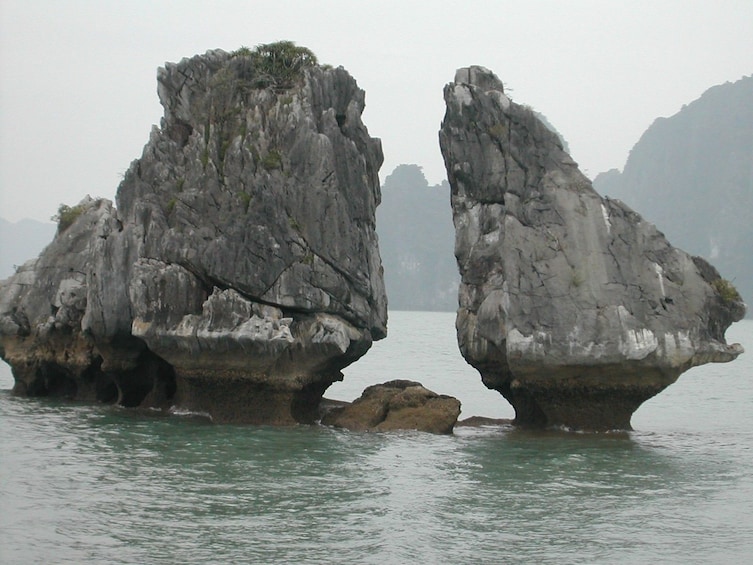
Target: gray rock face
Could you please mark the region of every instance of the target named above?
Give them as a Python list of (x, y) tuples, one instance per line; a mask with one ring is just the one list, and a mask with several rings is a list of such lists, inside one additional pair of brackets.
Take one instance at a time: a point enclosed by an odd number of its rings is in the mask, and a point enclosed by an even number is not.
[(460, 69), (444, 92), (447, 109), (440, 133), (440, 143), (452, 189), (452, 204), (456, 233), (455, 253), (462, 277), (457, 324), (459, 346), (466, 360), (479, 370), (485, 385), (502, 393), (515, 408), (517, 424), (544, 426), (558, 425), (586, 429), (629, 428), (631, 415), (641, 403), (674, 382), (682, 372), (701, 363), (733, 361), (743, 350), (739, 344), (727, 345), (723, 334), (728, 326), (744, 316), (745, 306), (736, 292), (710, 264), (671, 246), (661, 232), (619, 201), (600, 198), (552, 133), (528, 109), (509, 100), (497, 76), (480, 66)]
[[(215, 420), (285, 423), (313, 420), (322, 391), (342, 376), (340, 370), (366, 353), (373, 340), (386, 336), (386, 301), (375, 227), (375, 210), (380, 201), (378, 171), (383, 159), (379, 140), (370, 137), (361, 120), (365, 94), (345, 70), (309, 65), (282, 86), (269, 80), (246, 49), (232, 54), (216, 50), (158, 70), (159, 95), (165, 114), (160, 127), (154, 128), (141, 158), (131, 164), (117, 192), (117, 211), (106, 201), (84, 201), (80, 217), (54, 240), (36, 263), (29, 263), (0, 287), (0, 336), (3, 356), (13, 366), (17, 392), (51, 394), (43, 367), (52, 367), (71, 395), (81, 397), (86, 374), (101, 373), (100, 380), (113, 382), (118, 398), (129, 389), (127, 374), (150, 373), (153, 387), (139, 386), (139, 402), (168, 402), (182, 409), (209, 412)], [(157, 367), (144, 371), (147, 362)]]

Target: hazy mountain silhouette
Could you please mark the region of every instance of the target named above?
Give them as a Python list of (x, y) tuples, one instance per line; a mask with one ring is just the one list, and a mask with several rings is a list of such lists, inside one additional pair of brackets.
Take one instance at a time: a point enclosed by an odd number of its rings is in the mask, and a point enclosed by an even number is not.
[(396, 310), (456, 310), (458, 289), (460, 278), (454, 255), (454, 241), (455, 235), (450, 204), (450, 187), (446, 180), (435, 186), (429, 186), (420, 166), (403, 164), (398, 166), (385, 180), (382, 190), (382, 203), (377, 209), (377, 228), (389, 308)]
[(562, 145), (565, 152), (570, 153), (570, 149), (569, 144), (567, 141), (548, 119), (545, 115), (538, 111), (534, 110), (534, 113), (539, 120), (551, 131), (557, 136), (559, 140)]
[(0, 279), (6, 278), (15, 272), (15, 266), (20, 266), (28, 260), (37, 257), (42, 250), (52, 239), (57, 228), (54, 223), (25, 219), (18, 222), (10, 222), (0, 217)]
[(753, 302), (753, 75), (735, 82), (714, 86), (672, 117), (656, 119), (632, 149), (622, 173), (614, 169), (595, 178), (594, 186), (601, 193), (624, 201), (665, 233), (673, 244), (707, 259), (718, 268), (722, 276), (732, 281), (749, 305)]

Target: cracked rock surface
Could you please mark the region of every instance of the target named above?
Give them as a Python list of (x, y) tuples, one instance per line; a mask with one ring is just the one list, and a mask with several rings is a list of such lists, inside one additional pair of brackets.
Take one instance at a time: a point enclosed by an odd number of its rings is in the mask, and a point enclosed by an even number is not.
[(440, 143), (452, 192), (452, 205), (456, 234), (455, 253), (462, 278), (456, 326), (460, 349), (465, 359), (479, 371), (486, 386), (499, 391), (516, 409), (516, 424), (600, 430), (630, 428), (630, 417), (642, 402), (664, 389), (689, 368), (709, 362), (732, 362), (743, 350), (739, 344), (727, 345), (724, 334), (730, 324), (743, 318), (745, 306), (736, 292), (709, 263), (671, 246), (662, 233), (618, 200), (601, 199), (556, 138), (528, 108), (510, 101), (499, 78), (482, 66), (458, 69), (454, 81), (445, 87), (446, 112), (440, 131)]
[(76, 208), (81, 213), (72, 225), (60, 231), (39, 258), (24, 265), (15, 276), (0, 283), (0, 352), (13, 368), (16, 393), (34, 395), (58, 394), (138, 406), (166, 406), (208, 413), (216, 420), (281, 424), (314, 420), (323, 391), (342, 376), (341, 369), (362, 356), (374, 340), (386, 336), (387, 308), (375, 227), (375, 211), (380, 201), (378, 171), (383, 159), (380, 140), (370, 137), (361, 119), (366, 96), (346, 70), (314, 65), (303, 69), (298, 79), (284, 86), (260, 86), (253, 60), (241, 52), (231, 54), (217, 49), (158, 69), (158, 94), (165, 113), (159, 128), (155, 126), (140, 158), (132, 162), (117, 192), (117, 210), (109, 201), (86, 199)]

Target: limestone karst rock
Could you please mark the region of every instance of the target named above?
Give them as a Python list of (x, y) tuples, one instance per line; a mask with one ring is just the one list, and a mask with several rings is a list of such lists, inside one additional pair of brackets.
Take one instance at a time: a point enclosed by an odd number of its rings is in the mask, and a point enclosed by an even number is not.
[(73, 209), (78, 215), (70, 226), (64, 226), (37, 261), (28, 263), (0, 286), (0, 352), (13, 368), (16, 393), (63, 394), (131, 405), (173, 405), (181, 409), (208, 413), (217, 421), (285, 423), (314, 421), (323, 391), (342, 376), (341, 369), (365, 354), (373, 341), (386, 335), (386, 301), (375, 227), (375, 210), (380, 201), (378, 170), (383, 160), (380, 141), (371, 137), (361, 120), (365, 96), (345, 69), (318, 65), (309, 50), (284, 42), (255, 50), (243, 49), (231, 54), (217, 49), (158, 70), (158, 94), (165, 111), (160, 127), (154, 127), (141, 157), (132, 163), (117, 191), (117, 210), (105, 200), (86, 200)]
[(556, 138), (527, 108), (512, 102), (504, 93), (502, 82), (486, 68), (472, 67), (458, 70), (454, 81), (445, 87), (446, 112), (440, 131), (440, 143), (452, 191), (451, 197), (456, 233), (455, 252), (462, 278), (456, 326), (460, 349), (467, 361), (479, 371), (486, 386), (499, 391), (514, 406), (517, 424), (599, 430), (630, 427), (630, 417), (640, 404), (675, 381), (682, 372), (701, 363), (733, 361), (743, 350), (739, 344), (726, 345), (724, 334), (729, 324), (742, 318), (746, 309), (735, 289), (708, 263), (671, 246), (660, 231), (619, 201), (600, 198)]

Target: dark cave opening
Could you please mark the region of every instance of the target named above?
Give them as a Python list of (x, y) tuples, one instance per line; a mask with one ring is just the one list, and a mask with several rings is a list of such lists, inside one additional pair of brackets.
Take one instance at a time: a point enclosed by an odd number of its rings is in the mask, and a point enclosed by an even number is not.
[(78, 386), (75, 380), (68, 371), (56, 364), (52, 363), (43, 363), (36, 371), (36, 377), (29, 386), (28, 393), (31, 396), (46, 396), (60, 398), (75, 398), (78, 391)]

